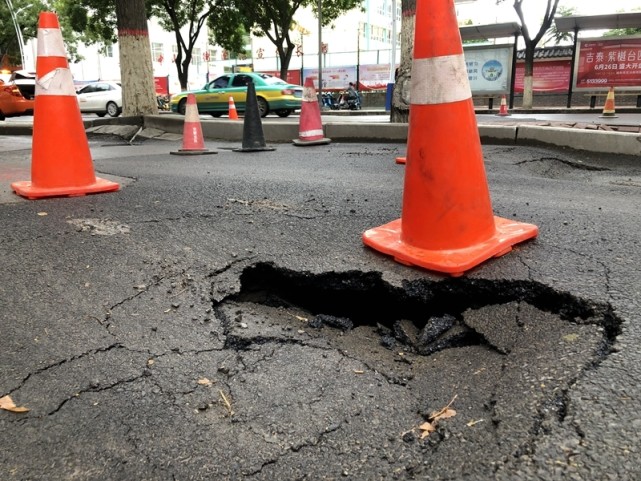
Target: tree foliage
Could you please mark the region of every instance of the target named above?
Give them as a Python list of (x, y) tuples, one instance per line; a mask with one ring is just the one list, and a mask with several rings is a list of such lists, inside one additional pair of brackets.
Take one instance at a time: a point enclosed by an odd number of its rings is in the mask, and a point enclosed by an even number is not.
[[(275, 45), (280, 61), (281, 77), (285, 78), (291, 59), (296, 47), (291, 36), (294, 31), (294, 16), (299, 9), (305, 7), (311, 7), (318, 18), (318, 0), (238, 0), (233, 6), (238, 12), (245, 28), (256, 36), (265, 36)], [(329, 25), (343, 13), (361, 5), (361, 0), (322, 0), (322, 22), (323, 26)], [(220, 35), (215, 27), (217, 39)]]
[[(571, 43), (574, 39), (574, 32), (562, 32), (558, 30), (555, 23), (553, 23), (547, 33), (546, 37), (546, 41), (552, 41), (556, 45), (567, 42)], [(559, 6), (557, 10), (557, 17), (566, 17), (576, 15), (577, 11), (575, 7), (569, 7)]]

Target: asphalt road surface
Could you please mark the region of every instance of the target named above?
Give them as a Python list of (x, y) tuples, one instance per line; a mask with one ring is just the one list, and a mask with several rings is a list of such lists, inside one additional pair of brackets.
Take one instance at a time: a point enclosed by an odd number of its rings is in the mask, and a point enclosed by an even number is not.
[(184, 157), (170, 155), (180, 142), (150, 141), (129, 145), (117, 139), (98, 137), (90, 140), (97, 175), (122, 183), (117, 193), (28, 201), (10, 192), (9, 182), (29, 179), (30, 138), (2, 137), (0, 212), (3, 230), (0, 239), (0, 394), (29, 409), (25, 414), (0, 410), (0, 480), (292, 480), (297, 479), (562, 480), (640, 480), (639, 445), (641, 380), (640, 231), (641, 169), (638, 159), (531, 147), (483, 146), (494, 214), (539, 225), (539, 237), (459, 278), (450, 278), (400, 264), (363, 246), (361, 232), (401, 216), (404, 168), (393, 161), (406, 150), (401, 144), (337, 144), (304, 148), (278, 143), (272, 152), (238, 153), (230, 142), (207, 142), (216, 155)]

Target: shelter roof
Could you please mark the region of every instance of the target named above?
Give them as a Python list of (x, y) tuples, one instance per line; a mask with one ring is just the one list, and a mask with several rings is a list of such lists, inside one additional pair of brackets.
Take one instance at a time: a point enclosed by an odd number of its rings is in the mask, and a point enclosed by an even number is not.
[(497, 38), (510, 37), (521, 33), (521, 28), (519, 24), (515, 22), (508, 22), (489, 25), (481, 25), (463, 26), (459, 28), (462, 40), (475, 40)]
[(559, 32), (571, 32), (576, 29), (581, 30), (615, 29), (622, 28), (637, 28), (641, 27), (641, 13), (620, 13), (613, 14), (586, 16), (578, 16), (556, 17), (554, 21)]

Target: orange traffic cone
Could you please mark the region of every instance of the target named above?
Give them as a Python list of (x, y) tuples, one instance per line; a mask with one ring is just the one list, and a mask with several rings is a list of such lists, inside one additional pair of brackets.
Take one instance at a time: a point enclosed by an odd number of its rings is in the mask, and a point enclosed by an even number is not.
[(228, 115), (230, 120), (237, 120), (239, 119), (234, 100), (232, 96), (229, 97), (228, 105), (229, 103), (228, 111)]
[(374, 249), (393, 256), (400, 263), (417, 266), (458, 276), (488, 259), (509, 252), (514, 244), (535, 237), (539, 231), (536, 226), (493, 216), (472, 98), (453, 0), (434, 0), (430, 2), (417, 2), (408, 143), (403, 200), (402, 218), (365, 232), (362, 241)]
[(321, 145), (330, 143), (331, 139), (324, 137), (319, 104), (315, 88), (311, 77), (307, 77), (304, 86), (303, 95), (299, 125), (299, 138), (291, 141), (297, 146)]
[(37, 38), (38, 52), (36, 71), (35, 101), (32, 146), (31, 181), (12, 182), (11, 187), (17, 194), (30, 199), (58, 196), (78, 196), (94, 193), (115, 191), (119, 189), (119, 184), (95, 176), (92, 159), (69, 67), (57, 15), (50, 12), (42, 12), (39, 17)]
[(615, 111), (615, 107), (614, 88), (610, 87), (608, 92), (601, 117), (610, 118), (616, 118), (617, 116)]
[(502, 95), (501, 100), (499, 111), (497, 115), (500, 116), (508, 116), (510, 115), (508, 111), (506, 99), (506, 95)]
[(406, 164), (407, 160), (408, 159), (404, 156), (399, 156), (395, 158), (395, 160), (396, 164), (400, 164), (402, 165)]
[(183, 134), (183, 141), (182, 148), (177, 151), (171, 151), (170, 154), (175, 155), (199, 155), (216, 154), (217, 152), (206, 149), (205, 146), (196, 99), (194, 94), (190, 93), (187, 97)]

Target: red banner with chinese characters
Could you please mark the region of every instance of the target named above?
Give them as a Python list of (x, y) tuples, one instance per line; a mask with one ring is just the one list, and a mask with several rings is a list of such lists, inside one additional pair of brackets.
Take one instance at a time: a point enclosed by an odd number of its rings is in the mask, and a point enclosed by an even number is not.
[(155, 91), (157, 95), (169, 95), (169, 76), (164, 76), (162, 77), (154, 77)]
[(634, 87), (641, 88), (641, 38), (622, 37), (614, 39), (591, 39), (581, 40), (579, 46), (578, 62), (576, 78), (576, 88), (594, 89), (601, 87)]
[[(533, 75), (533, 92), (540, 93), (546, 93), (567, 92), (569, 85), (571, 69), (571, 60), (555, 60), (551, 61), (535, 61)], [(524, 85), (524, 62), (519, 62), (516, 66), (515, 86), (514, 91), (522, 94)]]

